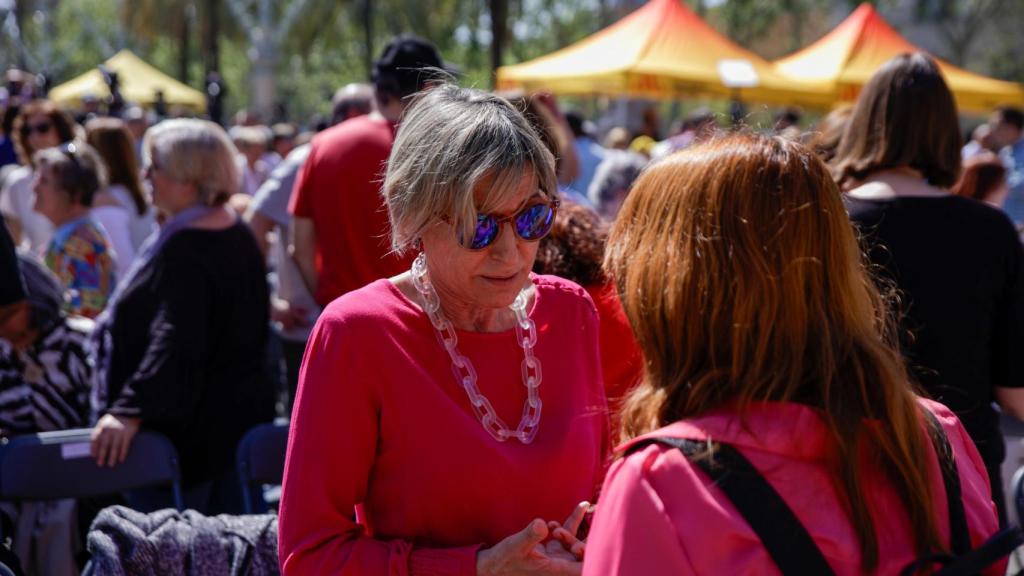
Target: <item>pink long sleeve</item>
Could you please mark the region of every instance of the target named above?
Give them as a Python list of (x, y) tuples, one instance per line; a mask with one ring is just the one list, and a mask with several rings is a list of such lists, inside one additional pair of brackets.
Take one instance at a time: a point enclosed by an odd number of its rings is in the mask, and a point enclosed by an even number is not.
[(611, 467), (605, 483), (589, 537), (583, 571), (584, 576), (642, 575), (649, 576), (684, 576), (696, 573), (679, 541), (679, 535), (665, 511), (665, 504), (643, 476), (644, 458), (619, 460)]
[[(770, 574), (780, 573), (762, 543), (741, 514), (704, 473), (677, 450), (655, 444), (640, 448), (614, 464), (605, 482), (587, 548), (583, 574)], [(694, 419), (680, 421), (653, 432), (649, 436), (717, 440), (736, 447), (776, 490), (814, 540), (835, 572), (842, 576), (861, 575), (861, 546), (833, 484), (827, 464), (831, 443), (827, 429), (815, 409), (794, 403), (763, 403), (750, 406), (741, 422), (736, 412), (728, 408)], [(897, 574), (918, 556), (902, 498), (881, 471), (867, 458), (863, 463), (864, 497), (873, 514), (879, 549), (878, 574)], [(962, 496), (972, 543), (976, 547), (999, 529), (982, 461), (959, 421), (947, 408), (933, 401), (921, 401), (941, 422), (955, 454), (961, 481)], [(938, 458), (930, 451), (920, 465), (927, 470), (936, 499), (935, 520), (941, 539), (949, 540), (949, 522)], [(985, 574), (1001, 574), (1006, 566), (996, 566)]]
[[(541, 391), (544, 409), (538, 434), (532, 445), (496, 441), (484, 430), (451, 372), (450, 362), (428, 319), (384, 279), (329, 304), (314, 330), (306, 351), (292, 422), (280, 510), (279, 551), (284, 575), (325, 574), (364, 575), (475, 575), (476, 551), (522, 529), (535, 517), (562, 521), (578, 501), (592, 499), (606, 458), (607, 417), (597, 352), (597, 317), (581, 289), (549, 285), (540, 277), (538, 308), (532, 315), (539, 329), (537, 356), (543, 363), (544, 375)], [(460, 349), (476, 364), (480, 387), (506, 422), (517, 422), (525, 397), (519, 369), (523, 356), (512, 334), (459, 333)], [(362, 508), (358, 524), (352, 517), (357, 504)]]
[[(364, 501), (377, 443), (377, 416), (381, 402), (364, 378), (346, 378), (358, 350), (342, 319), (321, 323), (312, 336), (300, 379), (302, 383), (292, 421), (281, 509), (280, 541), (283, 574), (378, 574), (409, 575), (456, 574), (475, 575), (476, 546), (443, 550), (414, 548), (410, 543), (399, 540), (379, 541), (365, 535), (363, 527), (353, 521), (355, 505)], [(288, 473), (294, 469), (302, 469), (302, 474)]]

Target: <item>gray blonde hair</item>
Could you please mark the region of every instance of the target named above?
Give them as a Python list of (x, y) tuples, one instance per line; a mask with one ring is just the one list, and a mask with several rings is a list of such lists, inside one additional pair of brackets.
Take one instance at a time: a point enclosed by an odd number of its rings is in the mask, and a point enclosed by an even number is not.
[[(489, 211), (504, 203), (515, 194), (526, 170), (531, 171), (540, 192), (549, 199), (555, 199), (558, 193), (554, 157), (524, 117), (506, 99), (480, 91), (444, 84), (432, 88), (418, 95), (404, 115), (388, 163), (383, 190), (392, 225), (392, 248), (399, 254), (404, 253), (426, 228), (441, 218), (448, 218), (467, 237), (471, 237), (478, 211)], [(475, 204), (474, 191), (484, 181), (491, 186), (480, 207)]]
[(198, 188), (200, 202), (209, 205), (222, 205), (234, 194), (240, 191), (241, 175), (235, 160), (237, 150), (222, 128), (213, 122), (196, 119), (174, 119), (162, 122), (149, 129), (144, 138), (144, 166), (149, 166), (154, 160), (170, 178), (182, 182), (194, 184)]

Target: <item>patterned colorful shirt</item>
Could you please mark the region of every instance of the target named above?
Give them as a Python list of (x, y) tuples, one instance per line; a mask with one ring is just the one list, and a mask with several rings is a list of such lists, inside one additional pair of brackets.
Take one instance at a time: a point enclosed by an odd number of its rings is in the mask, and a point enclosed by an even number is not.
[(68, 313), (94, 318), (101, 313), (114, 289), (116, 280), (116, 267), (109, 240), (99, 224), (87, 216), (62, 225), (55, 232), (45, 258), (47, 266), (55, 273), (69, 293), (66, 309)]

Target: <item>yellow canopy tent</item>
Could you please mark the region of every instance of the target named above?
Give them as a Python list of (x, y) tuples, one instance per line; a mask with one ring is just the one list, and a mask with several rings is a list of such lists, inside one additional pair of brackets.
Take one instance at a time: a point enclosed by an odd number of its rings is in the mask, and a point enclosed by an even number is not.
[[(733, 97), (770, 104), (797, 104), (809, 101), (802, 84), (779, 76), (767, 61), (735, 44), (709, 26), (679, 0), (650, 0), (647, 4), (614, 24), (570, 46), (540, 58), (520, 64), (500, 67), (497, 72), (498, 89), (546, 90), (558, 94), (596, 94), (661, 98), (695, 95)], [(824, 95), (810, 95), (810, 101), (819, 101)]]
[[(898, 54), (920, 50), (895, 31), (877, 12), (872, 5), (864, 3), (832, 31), (811, 45), (774, 63), (775, 68), (780, 74), (798, 81), (815, 84), (825, 96), (820, 105), (827, 106), (834, 103), (855, 100), (861, 88), (886, 61)], [(986, 112), (1000, 105), (1024, 105), (1024, 88), (1020, 84), (993, 79), (969, 72), (937, 59), (939, 65), (962, 111)]]
[[(196, 111), (205, 111), (206, 101), (204, 94), (174, 79), (144, 61), (128, 50), (122, 50), (104, 62), (105, 67), (118, 73), (120, 92), (126, 101), (144, 105), (152, 105), (156, 100), (156, 93), (161, 90), (168, 105), (182, 105)], [(101, 72), (95, 68), (50, 90), (48, 97), (57, 103), (76, 106), (80, 104), (83, 96), (105, 97), (109, 95), (109, 90)]]

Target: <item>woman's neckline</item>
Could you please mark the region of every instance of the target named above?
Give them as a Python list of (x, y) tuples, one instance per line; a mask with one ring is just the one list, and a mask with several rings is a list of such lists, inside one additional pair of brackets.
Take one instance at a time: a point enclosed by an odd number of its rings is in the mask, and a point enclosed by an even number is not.
[(55, 225), (55, 235), (59, 235), (70, 232), (76, 229), (81, 225), (88, 222), (93, 222), (90, 212), (88, 212), (72, 218), (60, 224)]
[[(201, 216), (183, 225), (179, 231), (193, 230), (214, 232), (219, 231), (228, 230), (241, 223), (241, 220), (237, 213), (226, 207), (219, 207), (211, 213)], [(215, 215), (218, 218), (227, 218), (228, 220), (221, 222), (217, 222), (212, 226), (210, 222)], [(169, 216), (167, 220), (173, 220), (174, 216)]]
[(900, 171), (887, 170), (874, 173), (867, 177), (856, 187), (845, 193), (852, 198), (877, 201), (892, 200), (899, 198), (943, 198), (953, 196), (949, 191), (928, 184), (926, 180)]
[[(401, 304), (413, 312), (434, 330), (432, 323), (424, 310), (417, 303), (412, 300), (389, 278), (385, 278), (380, 280), (386, 283), (388, 290), (400, 300)], [(515, 325), (506, 330), (495, 332), (488, 332), (465, 330), (461, 328), (455, 327), (456, 333), (460, 335), (470, 335), (474, 337), (486, 337), (507, 335), (515, 330)], [(539, 305), (541, 298), (541, 290), (537, 289), (536, 275), (531, 273), (530, 280), (534, 287), (534, 295), (532, 304), (527, 312), (527, 316), (533, 319)]]
[(201, 227), (187, 226), (181, 229), (178, 233), (189, 232), (213, 233), (229, 231), (238, 226), (243, 224), (240, 220), (236, 220), (226, 227), (221, 228)]

